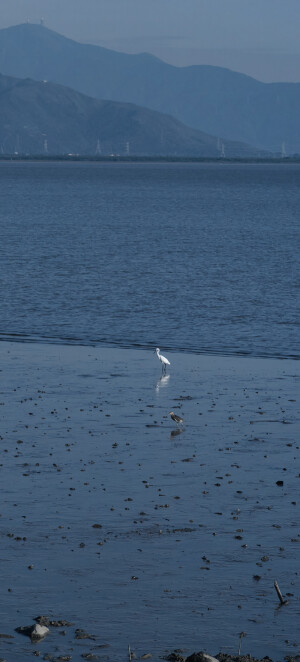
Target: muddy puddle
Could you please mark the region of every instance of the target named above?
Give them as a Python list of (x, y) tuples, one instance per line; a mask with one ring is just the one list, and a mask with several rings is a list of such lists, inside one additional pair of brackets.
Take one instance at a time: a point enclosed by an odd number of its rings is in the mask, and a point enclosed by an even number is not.
[[(241, 644), (241, 653), (280, 660), (300, 653), (299, 623), (300, 609), (300, 542), (299, 365), (298, 361), (188, 355), (165, 352), (172, 363), (168, 375), (162, 376), (160, 364), (151, 352), (117, 349), (1, 342), (0, 538), (1, 546), (1, 590), (0, 659), (16, 662), (32, 659), (128, 660), (128, 645), (138, 658), (150, 653), (155, 661), (179, 648), (186, 656), (200, 649), (215, 656), (219, 651), (236, 655)], [(41, 614), (53, 621), (67, 621), (67, 625), (50, 625), (46, 639), (36, 643), (14, 629), (33, 624)], [(287, 604), (281, 606), (273, 585), (276, 579)], [(178, 428), (168, 414), (171, 410), (185, 419)], [(82, 630), (89, 637), (77, 637)]]

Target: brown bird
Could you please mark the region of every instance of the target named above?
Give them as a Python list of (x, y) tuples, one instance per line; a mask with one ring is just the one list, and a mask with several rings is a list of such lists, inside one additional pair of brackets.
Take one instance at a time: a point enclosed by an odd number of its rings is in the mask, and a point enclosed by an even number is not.
[(184, 421), (184, 419), (176, 414), (172, 411), (169, 414), (174, 422), (177, 424), (175, 425), (181, 425)]

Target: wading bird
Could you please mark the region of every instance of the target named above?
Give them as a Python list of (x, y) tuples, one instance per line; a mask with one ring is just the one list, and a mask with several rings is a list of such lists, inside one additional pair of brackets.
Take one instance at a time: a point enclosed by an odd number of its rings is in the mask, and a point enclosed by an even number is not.
[(176, 414), (172, 411), (169, 414), (174, 422), (175, 422), (177, 426), (183, 424), (184, 420), (184, 419)]
[(160, 349), (158, 348), (156, 348), (156, 354), (159, 360), (160, 360), (162, 364), (162, 369), (164, 373), (166, 370), (166, 366), (171, 364), (167, 358), (160, 354)]

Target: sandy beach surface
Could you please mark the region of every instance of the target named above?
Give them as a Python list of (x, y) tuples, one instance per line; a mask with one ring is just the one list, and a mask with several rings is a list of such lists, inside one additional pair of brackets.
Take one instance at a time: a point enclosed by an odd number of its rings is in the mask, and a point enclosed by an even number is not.
[[(138, 659), (149, 653), (155, 661), (179, 648), (185, 657), (200, 649), (214, 656), (220, 651), (236, 655), (239, 649), (260, 659), (267, 655), (278, 661), (299, 654), (300, 564), (299, 361), (166, 353), (172, 364), (165, 377), (154, 353), (138, 350), (29, 343), (1, 342), (1, 423), (0, 466), (1, 488), (1, 592), (0, 657), (8, 662), (22, 662), (36, 656), (49, 660), (129, 660), (128, 645)], [(40, 614), (49, 617), (49, 634), (37, 643), (14, 628), (33, 625)], [(183, 426), (177, 428), (168, 414), (172, 410), (184, 418)], [(276, 579), (287, 604), (281, 606), (273, 585)]]

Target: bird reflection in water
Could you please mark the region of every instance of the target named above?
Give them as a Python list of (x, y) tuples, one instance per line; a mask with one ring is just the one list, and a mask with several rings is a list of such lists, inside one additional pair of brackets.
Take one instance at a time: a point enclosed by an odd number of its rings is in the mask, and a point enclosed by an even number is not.
[(169, 437), (174, 438), (179, 435), (184, 431), (184, 428), (178, 428), (173, 430), (172, 430)]
[(168, 374), (162, 374), (162, 375), (158, 380), (156, 384), (156, 392), (159, 393), (159, 390), (162, 388), (167, 386), (170, 379), (170, 375)]

